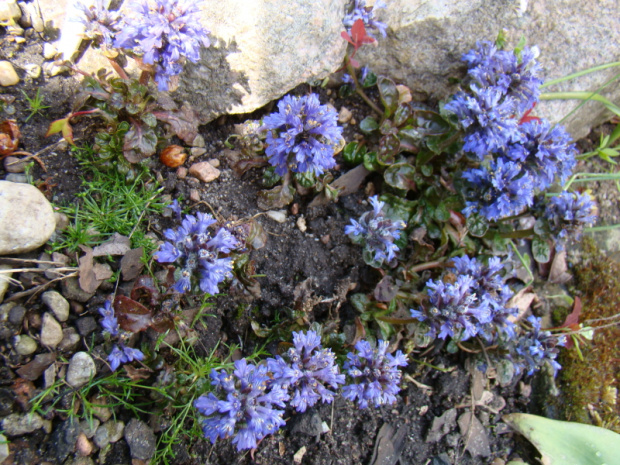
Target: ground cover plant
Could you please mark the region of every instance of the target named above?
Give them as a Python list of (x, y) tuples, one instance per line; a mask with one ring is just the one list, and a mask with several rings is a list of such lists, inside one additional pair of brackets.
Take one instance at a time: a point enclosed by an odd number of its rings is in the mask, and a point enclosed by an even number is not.
[[(9, 266), (21, 274), (2, 305), (6, 322), (6, 379), (0, 393), (20, 414), (4, 408), (2, 425), (14, 462), (34, 463), (46, 455), (57, 463), (76, 463), (88, 456), (102, 463), (382, 463), (381, 445), (386, 443), (409, 463), (476, 463), (523, 458), (534, 464), (532, 452), (518, 446), (501, 421), (501, 413), (526, 411), (533, 378), (541, 395), (557, 392), (556, 380), (570, 384), (563, 372), (564, 361), (581, 374), (575, 359), (593, 360), (588, 341), (606, 326), (616, 328), (617, 312), (581, 314), (580, 300), (558, 285), (566, 281), (566, 256), (597, 221), (599, 207), (576, 169), (579, 161), (597, 157), (611, 166), (617, 153), (618, 126), (600, 138), (599, 146), (581, 155), (563, 128), (535, 116), (544, 83), (536, 49), (519, 42), (511, 49), (503, 36), (475, 44), (462, 58), (466, 73), (454, 95), (444, 102), (415, 102), (408, 88), (361, 66), (357, 51), (385, 37), (387, 25), (378, 20), (383, 3), (356, 0), (343, 20), (342, 38), (350, 44), (334, 87), (302, 86), (269, 109), (208, 131), (208, 143), (235, 156), (224, 160), (239, 177), (202, 192), (171, 169), (185, 164), (185, 149), (203, 132), (191, 107), (170, 106), (165, 91), (173, 94), (185, 61), (198, 61), (200, 47), (210, 47), (209, 33), (198, 24), (194, 2), (158, 0), (154, 7), (137, 1), (125, 19), (98, 2), (74, 19), (86, 26), (86, 37), (109, 59), (110, 67), (84, 79), (67, 113), (46, 115), (46, 95), (25, 91), (21, 121), (2, 122), (2, 156), (20, 156), (38, 162), (29, 169), (53, 169), (53, 161), (17, 149), (27, 121), (41, 119), (49, 136), (64, 136), (80, 179), (78, 194), (53, 199), (68, 225), (46, 244), (44, 255), (8, 259)], [(618, 429), (613, 373), (605, 375), (606, 390), (591, 410), (603, 426)], [(330, 100), (356, 107), (361, 137), (353, 139), (351, 127), (343, 127)], [(63, 321), (62, 337), (51, 350), (39, 350), (34, 333), (43, 344), (50, 317)], [(59, 282), (72, 313), (62, 320), (51, 290)], [(139, 79), (126, 75), (122, 58), (136, 59), (142, 71)], [(344, 170), (365, 178), (365, 188), (350, 185)], [(54, 193), (53, 179), (46, 177), (37, 184), (42, 191)], [(78, 361), (85, 366), (83, 380), (75, 380)], [(619, 179), (612, 173), (588, 177), (592, 180)], [(601, 343), (611, 366), (614, 348)], [(286, 216), (306, 212), (288, 225)], [(572, 410), (567, 419), (586, 419)], [(16, 429), (20, 421), (37, 427)]]

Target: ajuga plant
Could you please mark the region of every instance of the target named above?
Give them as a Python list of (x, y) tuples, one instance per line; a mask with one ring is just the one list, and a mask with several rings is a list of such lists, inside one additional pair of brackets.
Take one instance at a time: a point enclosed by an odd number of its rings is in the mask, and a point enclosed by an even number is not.
[[(436, 108), (414, 102), (410, 90), (381, 75), (376, 78), (379, 103), (370, 106), (377, 113), (359, 122), (365, 139), (345, 145), (342, 157), (351, 165), (360, 164), (383, 177), (382, 194), (369, 199), (374, 208), (344, 229), (354, 243), (362, 244), (365, 263), (381, 269), (382, 278), (372, 293), (352, 295), (351, 303), (360, 314), (360, 320), (371, 334), (378, 330), (385, 340), (397, 331), (407, 335), (406, 350), (435, 344), (451, 351), (463, 349), (488, 355), (481, 365), (501, 362), (503, 383), (518, 375), (529, 375), (548, 365), (552, 374), (558, 371), (557, 353), (564, 340), (559, 335), (542, 330), (539, 317), (519, 315), (510, 303), (514, 293), (506, 281), (513, 278), (513, 260), (502, 261), (500, 257), (509, 254), (511, 240), (526, 240), (537, 263), (545, 263), (596, 221), (596, 206), (588, 194), (563, 190), (576, 164), (576, 150), (564, 128), (533, 115), (543, 81), (537, 48), (519, 44), (515, 50), (504, 50), (502, 36), (497, 43), (482, 42), (462, 57), (468, 70), (456, 95)], [(353, 74), (345, 86), (364, 88)], [(408, 308), (411, 318), (400, 317)], [(355, 72), (349, 58), (347, 71)]]
[(232, 438), (238, 450), (256, 448), (258, 441), (285, 425), (283, 416), (287, 407), (294, 407), (297, 412), (303, 412), (320, 401), (331, 403), (340, 392), (347, 399), (357, 403), (360, 408), (393, 404), (400, 389), (401, 372), (399, 368), (407, 365), (406, 356), (399, 350), (394, 355), (387, 353), (388, 343), (380, 340), (376, 349), (363, 339), (356, 344), (356, 352), (347, 354), (346, 366), (348, 383), (336, 362), (336, 356), (331, 350), (322, 347), (320, 335), (316, 331), (293, 332), (293, 345), (283, 357), (270, 358), (256, 366), (243, 359), (235, 361), (235, 369), (231, 374), (224, 370), (211, 372), (212, 391), (198, 397), (194, 404), (199, 413), (206, 417), (202, 422), (204, 435), (213, 443), (218, 439)]
[[(140, 162), (154, 154), (165, 133), (158, 127), (158, 121), (166, 123), (169, 134), (176, 135), (186, 143), (191, 143), (197, 135), (198, 119), (196, 113), (185, 103), (180, 109), (168, 98), (162, 104), (159, 97), (148, 85), (151, 80), (155, 81), (159, 91), (170, 91), (176, 88), (179, 75), (187, 61), (195, 62), (199, 60), (201, 47), (209, 47), (208, 31), (199, 23), (197, 3), (187, 0), (157, 0), (151, 3), (146, 0), (131, 2), (123, 15), (104, 7), (102, 0), (97, 0), (93, 6), (81, 6), (81, 16), (72, 19), (84, 25), (84, 35), (94, 46), (99, 47), (118, 76), (112, 76), (102, 69), (93, 77), (84, 73), (83, 87), (76, 100), (73, 111), (65, 118), (52, 122), (47, 135), (61, 133), (69, 143), (73, 143), (71, 119), (84, 114), (96, 114), (104, 118), (107, 128), (96, 137), (96, 146), (103, 166), (114, 166), (131, 176), (133, 172), (131, 164)], [(126, 55), (134, 58), (142, 70), (140, 78), (130, 78), (121, 65)]]
[(114, 309), (110, 300), (106, 300), (103, 307), (99, 308), (98, 311), (103, 318), (100, 323), (104, 330), (104, 335), (110, 338), (117, 339), (118, 342), (114, 344), (107, 358), (111, 370), (114, 371), (122, 364), (129, 363), (135, 360), (142, 361), (145, 355), (138, 349), (127, 346), (124, 341), (132, 334), (122, 330), (115, 315)]

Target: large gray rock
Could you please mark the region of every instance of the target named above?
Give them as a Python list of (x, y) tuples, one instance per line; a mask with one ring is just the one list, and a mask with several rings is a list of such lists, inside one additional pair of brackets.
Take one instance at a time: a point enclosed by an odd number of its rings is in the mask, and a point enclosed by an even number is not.
[[(513, 47), (523, 35), (529, 45), (537, 45), (541, 52), (539, 59), (545, 70), (545, 78), (550, 81), (596, 65), (617, 61), (620, 38), (620, 17), (617, 0), (590, 1), (540, 0), (536, 1), (454, 0), (429, 1), (425, 0), (389, 0), (386, 9), (377, 10), (377, 17), (388, 25), (388, 38), (379, 37), (378, 47), (362, 47), (356, 56), (362, 64), (368, 64), (375, 73), (388, 75), (412, 88), (421, 97), (445, 98), (458, 89), (449, 83), (448, 78), (464, 76), (465, 67), (459, 58), (480, 40), (494, 40), (503, 28)], [(608, 119), (610, 115), (600, 104), (588, 103), (564, 123), (575, 139), (586, 135), (590, 128)], [(617, 67), (547, 89), (551, 91), (582, 90), (595, 90), (619, 71)], [(575, 101), (544, 101), (536, 109), (536, 113), (556, 122), (578, 105)], [(602, 93), (616, 103), (620, 97), (620, 86), (617, 80)]]
[(0, 180), (0, 255), (15, 254), (26, 252), (37, 248), (46, 243), (54, 231), (56, 222), (52, 206), (41, 192), (33, 186), (28, 184), (19, 184)]
[[(388, 38), (379, 37), (378, 47), (363, 47), (356, 56), (362, 64), (368, 64), (376, 73), (388, 75), (412, 88), (417, 98), (445, 98), (458, 89), (449, 83), (449, 78), (463, 76), (465, 68), (460, 61), (461, 55), (473, 46), (477, 40), (494, 40), (500, 30), (504, 28), (513, 46), (523, 35), (531, 45), (538, 44), (547, 79), (559, 78), (594, 65), (617, 61), (617, 45), (620, 41), (620, 18), (617, 0), (583, 1), (549, 0), (529, 1), (465, 0), (389, 0), (386, 9), (377, 10), (377, 17), (388, 25)], [(339, 37), (347, 0), (229, 0), (224, 2), (203, 2), (202, 22), (211, 32), (214, 45), (203, 51), (201, 64), (187, 64), (175, 99), (189, 102), (199, 111), (203, 123), (225, 114), (250, 112), (283, 95), (301, 83), (321, 78), (341, 67), (346, 42)], [(78, 48), (80, 32), (75, 22), (63, 28), (64, 14), (75, 0), (39, 0), (46, 24), (51, 20), (62, 32), (58, 49), (67, 58)], [(599, 104), (589, 103), (566, 121), (567, 128), (576, 138), (609, 116)], [(616, 72), (614, 68), (554, 87), (550, 90), (595, 90)], [(579, 103), (572, 101), (542, 102), (537, 113), (556, 122)], [(91, 72), (106, 63), (89, 50), (81, 59), (79, 67)], [(620, 85), (614, 83), (602, 93), (613, 100), (620, 98)]]

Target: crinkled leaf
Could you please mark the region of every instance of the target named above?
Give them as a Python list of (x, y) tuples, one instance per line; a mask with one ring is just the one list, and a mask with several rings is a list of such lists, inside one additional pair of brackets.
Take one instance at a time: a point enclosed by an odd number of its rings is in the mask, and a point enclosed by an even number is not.
[(268, 337), (271, 331), (269, 328), (264, 328), (256, 321), (252, 320), (251, 322), (251, 326), (254, 333), (257, 337), (264, 338)]
[(365, 78), (361, 83), (362, 87), (367, 88), (374, 86), (377, 82), (377, 76), (371, 71), (369, 71), (365, 77)]
[(72, 128), (69, 122), (70, 117), (60, 119), (52, 122), (49, 127), (45, 135), (45, 137), (61, 132), (65, 140), (72, 145), (75, 145), (73, 141), (73, 133)]
[(384, 165), (390, 165), (394, 163), (396, 155), (400, 152), (400, 141), (396, 135), (389, 134), (381, 138), (377, 154), (377, 160), (379, 164)]
[(134, 332), (134, 333), (146, 330), (152, 324), (152, 311), (147, 308), (138, 302), (125, 296), (118, 295), (115, 297), (114, 304), (115, 314), (122, 329), (126, 331)]
[(548, 242), (544, 239), (538, 236), (534, 236), (532, 240), (532, 253), (535, 261), (539, 263), (548, 263), (550, 259), (551, 255), (551, 249)]
[(154, 154), (156, 150), (157, 141), (157, 137), (153, 129), (138, 123), (134, 123), (126, 134), (124, 139), (123, 152), (126, 159), (131, 163), (138, 163)]
[(415, 213), (418, 206), (418, 201), (407, 200), (401, 197), (391, 194), (382, 194), (379, 199), (386, 203), (384, 210), (387, 217), (393, 220), (401, 220), (408, 223)]
[(263, 173), (262, 181), (262, 185), (267, 188), (273, 187), (276, 184), (282, 179), (275, 171), (275, 167), (271, 166), (265, 169)]
[(370, 300), (366, 294), (359, 293), (353, 294), (350, 298), (350, 303), (359, 313), (363, 313), (367, 311), (370, 305)]
[(412, 116), (412, 111), (411, 106), (407, 103), (403, 103), (397, 106), (393, 119), (394, 125), (400, 126), (406, 122), (408, 118)]
[(390, 275), (386, 275), (379, 282), (375, 288), (374, 292), (374, 296), (377, 301), (382, 302), (389, 302), (393, 300), (396, 295), (399, 289), (398, 285)]
[(473, 214), (468, 217), (466, 221), (466, 225), (468, 229), (470, 234), (475, 237), (483, 237), (487, 233), (489, 226), (488, 220), (482, 216), (477, 214)]
[(246, 242), (248, 244), (255, 250), (259, 249), (265, 246), (268, 236), (261, 224), (258, 221), (254, 220), (250, 222), (250, 227)]
[(397, 163), (388, 167), (384, 173), (384, 178), (387, 184), (398, 189), (409, 190), (415, 189), (416, 185), (414, 179), (415, 171), (415, 167), (408, 163)]
[(421, 172), (423, 176), (428, 177), (432, 176), (434, 169), (432, 165), (430, 164), (422, 164), (424, 165), (419, 165), (420, 172)]
[(317, 179), (312, 171), (308, 171), (303, 173), (295, 173), (294, 178), (302, 187), (307, 188), (311, 188), (317, 183)]
[(157, 286), (153, 278), (149, 276), (140, 276), (136, 281), (131, 291), (130, 296), (132, 300), (145, 302), (154, 307), (160, 304), (161, 295)]
[(281, 186), (277, 186), (270, 190), (260, 190), (257, 197), (257, 203), (260, 209), (264, 210), (281, 209), (293, 202), (295, 190), (291, 185), (285, 187)]
[[(4, 120), (0, 125), (0, 157), (9, 155), (17, 149), (21, 135), (17, 124), (15, 120)], [(49, 130), (47, 136), (49, 135)]]
[(382, 103), (384, 107), (384, 112), (385, 116), (389, 118), (395, 111), (398, 105), (399, 94), (395, 83), (390, 79), (386, 77), (380, 76), (377, 81), (377, 86), (380, 94), (380, 98)]
[(169, 124), (173, 133), (187, 144), (191, 144), (194, 140), (198, 133), (198, 127), (200, 123), (198, 115), (188, 104), (183, 104), (180, 110), (174, 110), (165, 112), (153, 112), (153, 114), (156, 118)]
[[(255, 168), (262, 167), (268, 164), (268, 162), (265, 158), (261, 157), (255, 157), (257, 158), (246, 159), (242, 159), (236, 162), (231, 166), (236, 175), (240, 177), (246, 172), (250, 169)], [(270, 187), (269, 185), (265, 187)]]
[(377, 153), (373, 151), (374, 152), (368, 152), (364, 154), (363, 159), (363, 163), (365, 168), (369, 171), (376, 171), (380, 170), (381, 166), (378, 162), (377, 159)]
[(450, 124), (443, 119), (439, 113), (429, 110), (417, 110), (413, 112), (414, 125), (422, 130), (426, 136), (433, 136), (446, 134), (451, 128)]
[(373, 117), (369, 116), (367, 116), (361, 121), (359, 126), (361, 131), (367, 134), (371, 133), (379, 128), (379, 124), (378, 123)]
[(510, 385), (515, 374), (515, 367), (513, 363), (508, 360), (504, 359), (497, 362), (495, 366), (496, 370), (497, 381), (499, 382), (500, 386), (504, 387)]

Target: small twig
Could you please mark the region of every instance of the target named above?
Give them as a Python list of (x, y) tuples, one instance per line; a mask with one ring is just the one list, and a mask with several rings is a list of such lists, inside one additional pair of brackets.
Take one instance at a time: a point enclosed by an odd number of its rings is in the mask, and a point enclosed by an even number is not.
[(620, 313), (609, 317), (605, 317), (593, 319), (588, 319), (583, 321), (584, 324), (597, 322), (602, 321), (607, 321), (620, 318)]
[(50, 271), (58, 273), (68, 271), (73, 272), (79, 269), (75, 267), (63, 267), (61, 268), (48, 269), (36, 268), (21, 268), (4, 270), (0, 270), (0, 274), (3, 273), (8, 273), (29, 272), (35, 272), (44, 273)]
[(574, 331), (566, 332), (561, 332), (555, 333), (558, 335), (568, 336), (573, 335), (578, 335), (586, 333), (592, 330), (595, 331), (597, 330), (615, 326), (620, 325), (620, 321), (616, 321), (618, 322), (615, 322), (604, 325), (593, 327), (589, 327)]
[(33, 259), (26, 259), (7, 257), (0, 257), (0, 263), (27, 263), (44, 264), (49, 265), (60, 266), (64, 266), (64, 263), (60, 262), (49, 261)]
[(438, 267), (443, 265), (445, 261), (445, 259), (442, 259), (438, 260), (424, 263), (410, 267), (407, 271), (411, 273), (417, 273), (417, 272), (426, 270)]
[[(40, 292), (46, 289), (54, 283), (65, 279), (78, 276), (77, 270), (76, 272), (60, 277), (54, 279), (25, 291), (14, 294), (4, 300), (7, 302), (13, 301), (21, 298), (27, 296), (32, 296), (31, 298), (35, 296)], [(26, 304), (30, 304), (30, 299), (26, 300)]]
[(357, 78), (355, 70), (349, 59), (348, 55), (345, 59), (346, 63), (346, 67), (349, 74), (352, 78), (354, 82), (355, 86), (355, 90), (358, 95), (370, 106), (372, 110), (376, 112), (379, 116), (383, 116), (383, 112), (365, 93), (362, 89)]

